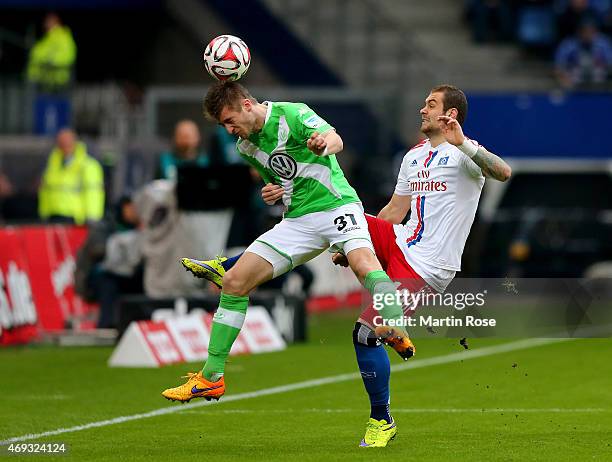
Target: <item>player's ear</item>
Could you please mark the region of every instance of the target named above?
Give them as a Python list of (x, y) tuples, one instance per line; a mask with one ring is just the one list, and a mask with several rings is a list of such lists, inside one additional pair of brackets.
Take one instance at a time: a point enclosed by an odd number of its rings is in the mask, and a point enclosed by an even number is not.
[(458, 114), (458, 110), (455, 108), (451, 108), (446, 111), (446, 116), (456, 119)]
[(252, 102), (248, 99), (244, 99), (242, 102), (242, 106), (244, 110), (248, 112), (251, 111), (252, 107), (253, 107)]

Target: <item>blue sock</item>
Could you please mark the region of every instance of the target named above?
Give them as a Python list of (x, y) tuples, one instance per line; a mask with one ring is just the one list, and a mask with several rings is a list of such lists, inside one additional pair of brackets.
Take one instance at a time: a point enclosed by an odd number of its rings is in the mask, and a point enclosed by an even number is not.
[(229, 257), (228, 257), (226, 261), (222, 262), (221, 264), (226, 271), (227, 271), (234, 266), (237, 261), (242, 255), (244, 253), (241, 253), (235, 256)]
[[(389, 389), (390, 371), (390, 362), (387, 353), (382, 345), (366, 345), (358, 341), (357, 335), (354, 335), (354, 344), (357, 360), (364, 384), (366, 390), (369, 396), (371, 407), (371, 412), (370, 417), (379, 420), (383, 419), (391, 424), (392, 419), (389, 412), (389, 405), (390, 393)], [(360, 328), (356, 326), (356, 331)], [(363, 326), (358, 323), (358, 326)]]

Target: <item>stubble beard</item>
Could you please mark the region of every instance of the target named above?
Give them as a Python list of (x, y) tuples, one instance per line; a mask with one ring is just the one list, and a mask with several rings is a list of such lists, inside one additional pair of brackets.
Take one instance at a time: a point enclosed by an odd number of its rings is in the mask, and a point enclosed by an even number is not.
[(429, 138), (433, 135), (435, 135), (439, 130), (431, 125), (431, 123), (429, 123), (424, 127), (422, 126), (420, 131)]

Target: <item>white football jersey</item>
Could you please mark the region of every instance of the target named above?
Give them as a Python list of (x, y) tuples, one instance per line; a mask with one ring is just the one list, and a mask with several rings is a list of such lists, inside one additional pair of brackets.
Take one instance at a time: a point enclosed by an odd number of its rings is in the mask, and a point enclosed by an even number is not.
[(395, 190), (395, 195), (411, 195), (411, 217), (406, 225), (394, 225), (397, 244), (414, 270), (436, 290), (443, 292), (454, 276), (461, 268), (461, 257), (474, 218), (485, 179), (479, 166), (452, 144), (445, 142), (433, 148), (428, 139), (415, 146), (405, 155), (401, 165)]

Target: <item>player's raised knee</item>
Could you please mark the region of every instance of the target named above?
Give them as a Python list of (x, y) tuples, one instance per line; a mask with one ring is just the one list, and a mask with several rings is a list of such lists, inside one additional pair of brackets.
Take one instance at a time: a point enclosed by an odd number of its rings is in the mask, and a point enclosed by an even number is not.
[(234, 268), (233, 268), (226, 272), (223, 278), (223, 293), (239, 296), (245, 296), (249, 294), (250, 288), (248, 285), (248, 278), (242, 274)]

